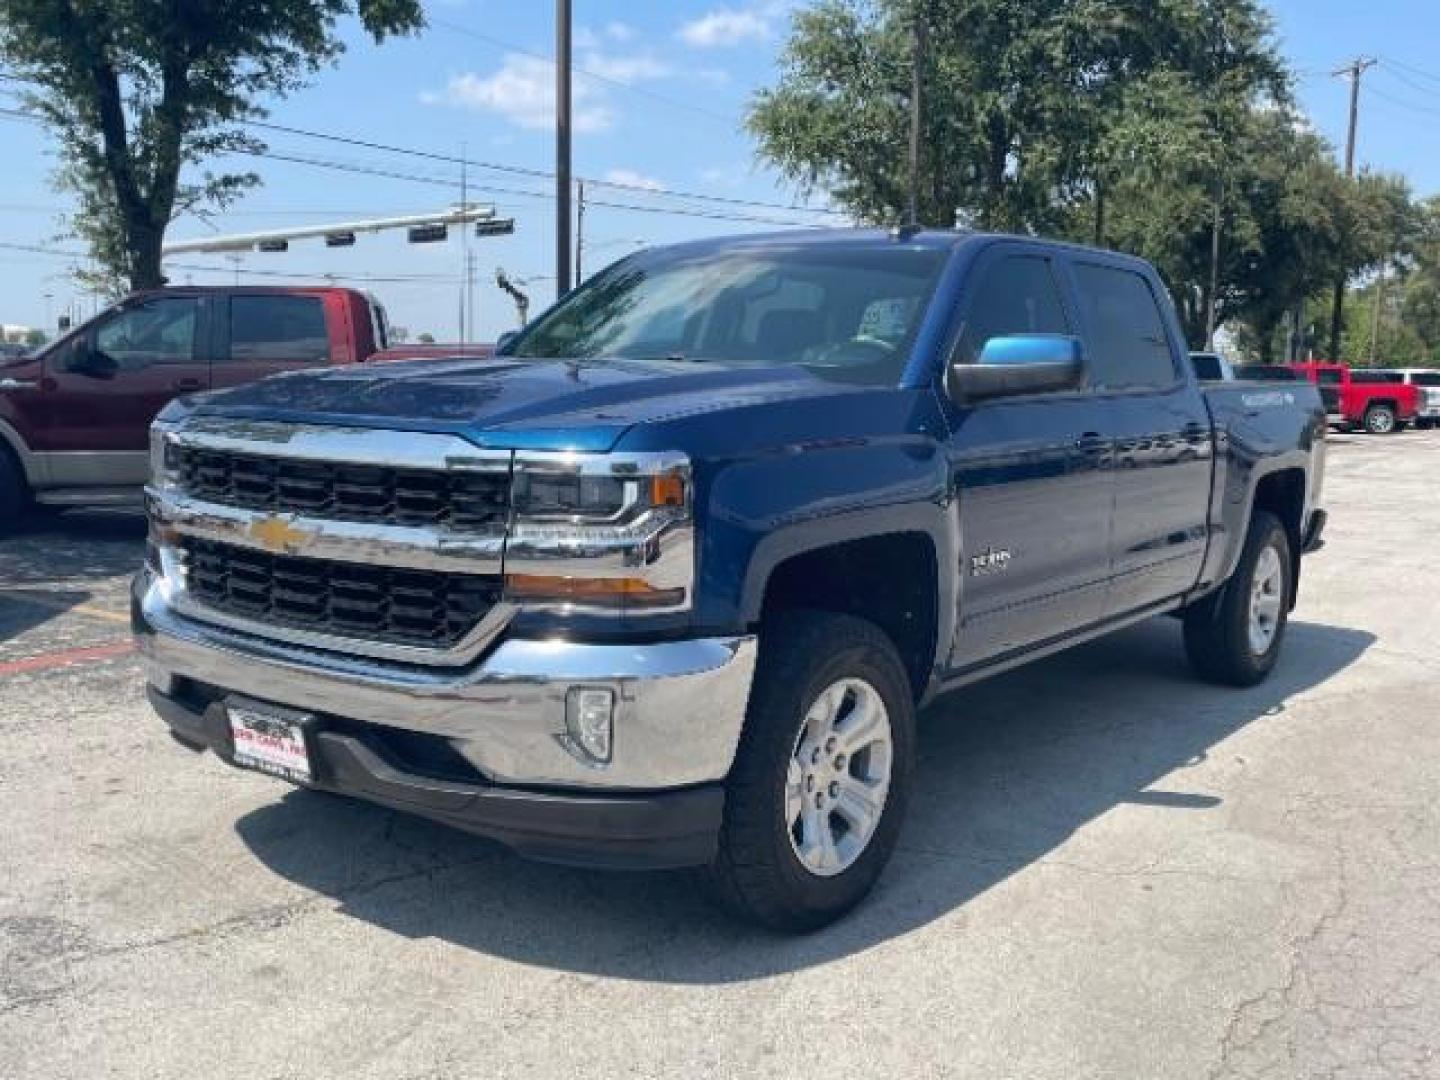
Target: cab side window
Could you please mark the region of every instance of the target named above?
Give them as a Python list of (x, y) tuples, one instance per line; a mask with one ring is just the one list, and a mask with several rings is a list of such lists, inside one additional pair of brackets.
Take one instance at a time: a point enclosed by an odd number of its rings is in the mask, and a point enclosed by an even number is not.
[(971, 291), (971, 301), (956, 351), (955, 362), (969, 364), (977, 362), (986, 342), (994, 337), (1022, 334), (1046, 334), (1069, 335), (1071, 331), (1048, 258), (1030, 255), (1008, 255), (979, 268), (980, 279)]
[(95, 351), (113, 361), (119, 370), (135, 370), (156, 364), (193, 362), (199, 303), (193, 298), (174, 297), (150, 300), (126, 309), (99, 327), (95, 333)]
[(1088, 330), (1088, 351), (1095, 385), (1100, 389), (1119, 390), (1164, 388), (1174, 385), (1178, 376), (1160, 307), (1147, 279), (1132, 271), (1082, 262), (1075, 267), (1081, 307)]

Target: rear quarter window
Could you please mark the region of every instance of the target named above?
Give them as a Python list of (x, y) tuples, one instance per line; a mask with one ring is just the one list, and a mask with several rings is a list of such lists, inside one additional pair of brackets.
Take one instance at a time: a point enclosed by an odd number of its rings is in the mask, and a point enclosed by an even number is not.
[(1098, 388), (1109, 390), (1137, 390), (1169, 387), (1177, 381), (1178, 374), (1159, 304), (1146, 278), (1132, 271), (1089, 263), (1079, 263), (1075, 269), (1081, 308), (1084, 314), (1093, 380)]
[(323, 362), (329, 358), (329, 341), (323, 299), (312, 296), (293, 296), (235, 295), (230, 299), (230, 359), (234, 361), (291, 362)]

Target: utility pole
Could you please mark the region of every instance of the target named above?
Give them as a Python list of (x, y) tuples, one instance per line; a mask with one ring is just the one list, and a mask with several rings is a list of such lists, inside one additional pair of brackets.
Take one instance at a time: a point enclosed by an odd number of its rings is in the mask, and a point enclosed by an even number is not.
[[(462, 272), (460, 284), (458, 341), (462, 344), (468, 342), (467, 325), (467, 304), (469, 296), (470, 281), (469, 274), (470, 255), (468, 242), (469, 226), (463, 222), (460, 227), (461, 237)], [(461, 212), (468, 211), (468, 180), (467, 157), (464, 145), (462, 143), (461, 166)]]
[(583, 280), (583, 264), (585, 201), (585, 192), (583, 179), (576, 182), (577, 198), (576, 223), (575, 256), (575, 284), (579, 285)]
[(1206, 335), (1206, 350), (1213, 352), (1217, 317), (1217, 300), (1219, 273), (1220, 245), (1224, 188), (1223, 179), (1217, 178), (1212, 225), (1211, 256)]
[(556, 279), (557, 298), (569, 290), (571, 265), (571, 74), (572, 0), (556, 0)]
[(919, 205), (923, 72), (926, 47), (926, 19), (927, 13), (923, 4), (917, 4), (912, 30), (912, 80), (910, 100), (909, 181), (908, 216), (907, 224), (914, 225), (919, 224)]
[(1370, 339), (1368, 359), (1370, 365), (1375, 367), (1377, 355), (1379, 334), (1384, 301), (1386, 280), (1386, 264), (1382, 262), (1380, 268), (1374, 299), (1370, 332)]
[[(1349, 64), (1336, 70), (1332, 75), (1347, 77), (1350, 81), (1349, 117), (1345, 156), (1345, 174), (1347, 179), (1353, 179), (1358, 119), (1360, 84), (1363, 73), (1378, 62), (1374, 58), (1357, 57)], [(1330, 360), (1339, 361), (1346, 281), (1343, 275), (1335, 284), (1333, 297), (1329, 344)]]

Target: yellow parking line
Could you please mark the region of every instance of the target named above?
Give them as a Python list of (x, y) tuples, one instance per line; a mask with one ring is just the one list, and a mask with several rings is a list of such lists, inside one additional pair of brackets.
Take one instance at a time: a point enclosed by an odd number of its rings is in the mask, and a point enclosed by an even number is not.
[(86, 604), (74, 605), (68, 610), (92, 617), (128, 626), (130, 622), (128, 614), (114, 611)]

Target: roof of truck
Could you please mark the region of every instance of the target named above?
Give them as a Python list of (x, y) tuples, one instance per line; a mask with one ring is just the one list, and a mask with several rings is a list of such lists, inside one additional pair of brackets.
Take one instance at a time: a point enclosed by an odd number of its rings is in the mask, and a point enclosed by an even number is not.
[(1018, 240), (1078, 252), (1097, 253), (1141, 263), (1142, 259), (1122, 253), (1052, 238), (1028, 235), (955, 229), (846, 227), (842, 228), (797, 229), (769, 232), (727, 235), (660, 245), (655, 248), (699, 252), (739, 248), (851, 245), (882, 247), (897, 244), (940, 249), (1005, 240)]

